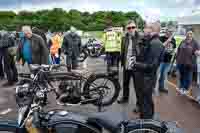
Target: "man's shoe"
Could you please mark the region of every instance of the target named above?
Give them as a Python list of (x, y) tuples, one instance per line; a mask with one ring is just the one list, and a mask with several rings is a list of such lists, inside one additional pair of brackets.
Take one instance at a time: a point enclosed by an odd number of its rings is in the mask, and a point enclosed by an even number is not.
[(123, 104), (128, 103), (129, 100), (127, 98), (123, 98), (117, 101), (118, 104)]
[(5, 83), (1, 86), (6, 87), (13, 86), (14, 84), (14, 82), (7, 82)]

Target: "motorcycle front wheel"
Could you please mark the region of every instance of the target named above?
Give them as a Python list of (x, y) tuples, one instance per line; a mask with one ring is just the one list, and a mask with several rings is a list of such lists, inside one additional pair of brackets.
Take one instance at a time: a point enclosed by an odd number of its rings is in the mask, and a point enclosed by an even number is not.
[[(118, 80), (110, 76), (108, 76), (105, 74), (95, 74), (88, 79), (83, 88), (84, 93), (85, 93), (88, 95), (84, 97), (88, 99), (99, 98), (100, 96), (98, 92), (101, 91), (103, 93), (102, 100), (100, 104), (102, 106), (107, 106), (111, 105), (116, 101), (118, 97), (120, 92), (120, 88), (121, 88), (119, 83)], [(96, 105), (94, 106), (99, 106), (99, 103), (96, 102), (92, 104)]]

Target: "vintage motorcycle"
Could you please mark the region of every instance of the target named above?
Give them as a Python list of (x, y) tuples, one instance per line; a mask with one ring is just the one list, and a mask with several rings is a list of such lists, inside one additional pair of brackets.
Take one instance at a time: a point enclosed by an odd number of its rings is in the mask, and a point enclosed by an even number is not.
[[(19, 107), (17, 122), (13, 121), (3, 120), (0, 121), (0, 132), (2, 131), (22, 133), (103, 133), (105, 130), (110, 133), (175, 133), (176, 125), (168, 122), (163, 122), (151, 120), (128, 120), (127, 116), (121, 113), (109, 112), (103, 112), (91, 114), (84, 113), (86, 114), (69, 112), (64, 110), (58, 110), (46, 111), (44, 107), (47, 105), (47, 94), (50, 92), (55, 92), (55, 89), (51, 88), (47, 88), (44, 86), (40, 85), (36, 82), (41, 75), (39, 73), (37, 76), (33, 76), (32, 79), (26, 79), (27, 81), (21, 84), (16, 87), (16, 97), (17, 103)], [(81, 104), (87, 104), (92, 101), (88, 101)]]
[[(117, 99), (119, 95), (120, 89), (121, 88), (117, 78), (113, 78), (117, 75), (110, 73), (112, 74), (102, 73), (97, 73), (85, 72), (83, 73), (77, 70), (68, 72), (64, 71), (58, 71), (61, 66), (67, 67), (64, 65), (30, 65), (31, 73), (31, 74), (20, 73), (19, 75), (22, 79), (20, 84), (28, 83), (33, 80), (34, 84), (37, 84), (37, 86), (41, 86), (45, 88), (50, 88), (48, 87), (54, 88), (56, 96), (57, 102), (66, 105), (70, 105), (75, 104), (75, 105), (90, 101), (93, 104), (99, 107), (102, 106), (108, 106), (113, 104)], [(101, 103), (98, 103), (100, 99)], [(57, 84), (57, 86), (54, 85)]]

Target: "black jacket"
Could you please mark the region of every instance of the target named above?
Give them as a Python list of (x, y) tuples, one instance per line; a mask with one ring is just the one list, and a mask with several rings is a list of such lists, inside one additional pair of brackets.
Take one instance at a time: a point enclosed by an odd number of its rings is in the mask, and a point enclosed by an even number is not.
[[(125, 35), (122, 39), (121, 50), (121, 64), (124, 69), (125, 70), (127, 54), (129, 45), (129, 37), (128, 33), (126, 34)], [(132, 37), (133, 44), (132, 42), (133, 46), (132, 49), (133, 47), (133, 52), (136, 53), (136, 47), (137, 49), (139, 42), (140, 44), (140, 39), (141, 37), (137, 31), (134, 37)]]
[(142, 43), (140, 43), (140, 52), (138, 56), (137, 54), (136, 61), (137, 62), (135, 68), (136, 71), (144, 73), (145, 76), (151, 76), (155, 77), (156, 73), (161, 61), (162, 61), (164, 50), (164, 46), (163, 46), (161, 41), (159, 40), (159, 36), (155, 35), (152, 38), (148, 39), (143, 39)]
[(81, 40), (80, 36), (78, 36), (75, 32), (74, 34), (70, 33), (66, 35), (65, 34), (63, 41), (62, 48), (65, 54), (69, 56), (73, 56), (72, 55), (76, 57), (78, 57), (80, 53), (81, 44)]

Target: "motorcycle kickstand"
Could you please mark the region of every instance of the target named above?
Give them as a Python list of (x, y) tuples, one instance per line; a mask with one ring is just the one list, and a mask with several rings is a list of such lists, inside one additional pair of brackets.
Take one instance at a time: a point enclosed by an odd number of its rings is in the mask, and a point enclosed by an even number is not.
[(103, 96), (104, 95), (100, 94), (100, 97), (98, 101), (98, 112), (102, 112), (102, 106), (103, 108), (102, 104)]

